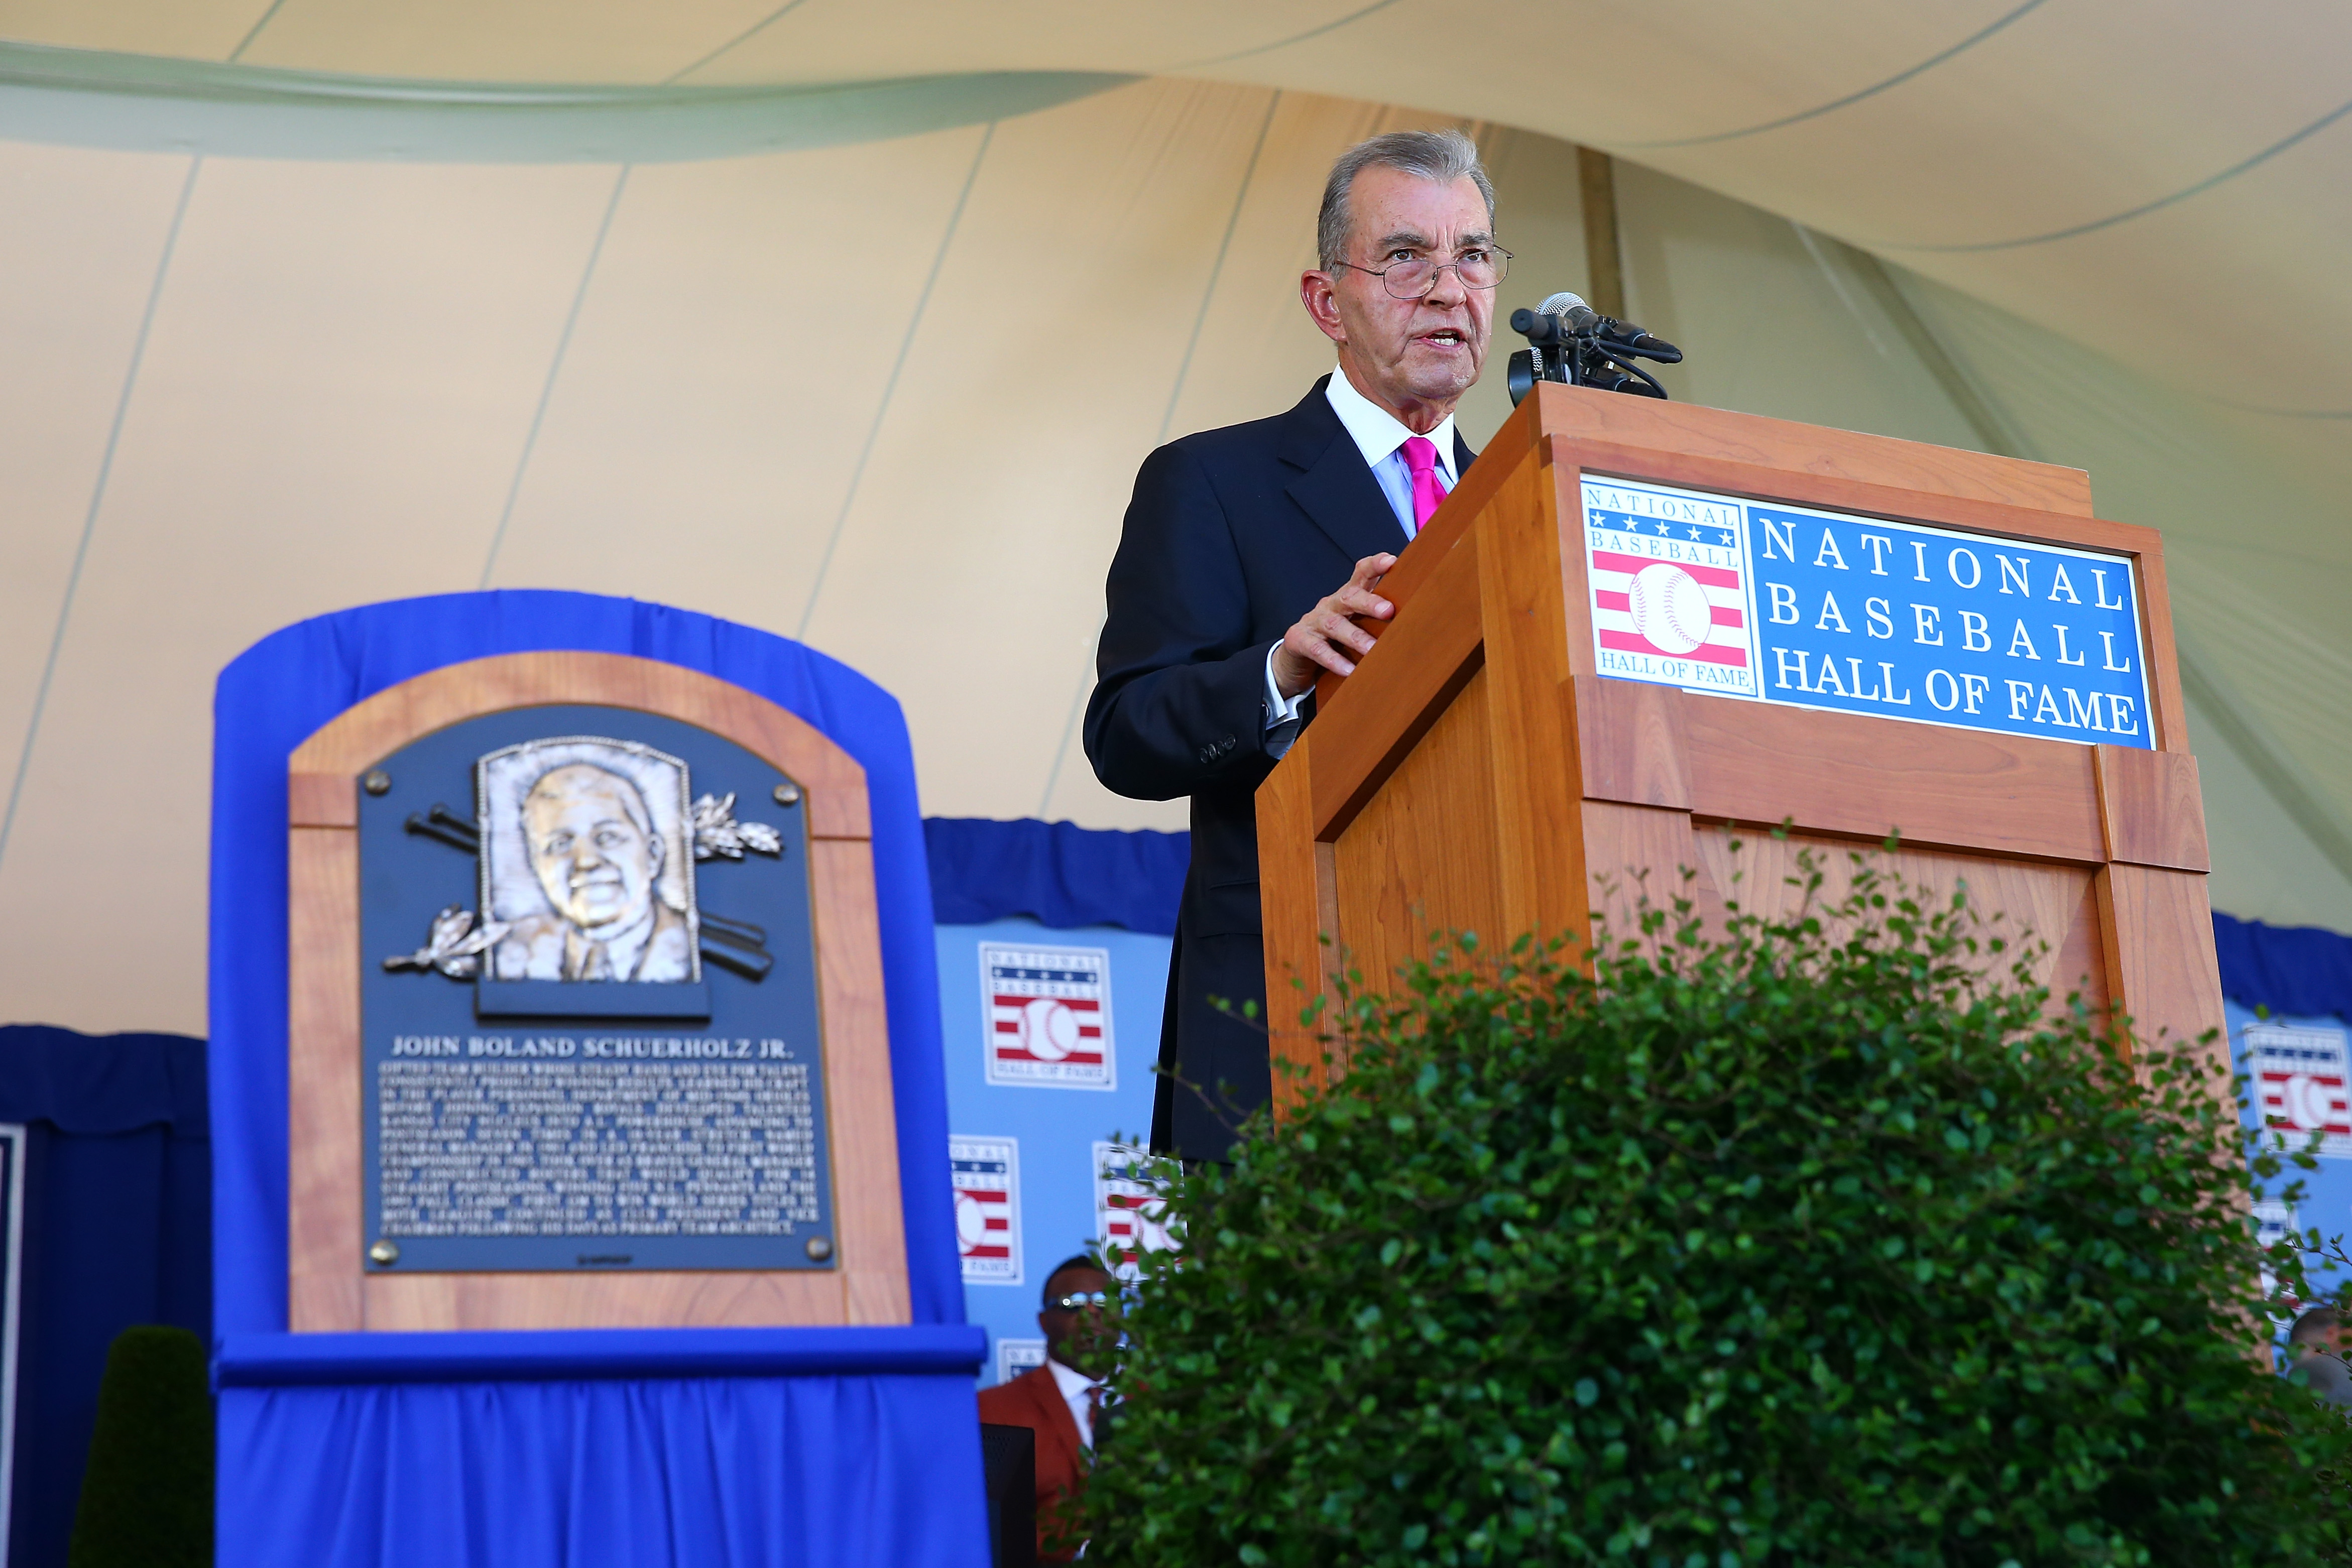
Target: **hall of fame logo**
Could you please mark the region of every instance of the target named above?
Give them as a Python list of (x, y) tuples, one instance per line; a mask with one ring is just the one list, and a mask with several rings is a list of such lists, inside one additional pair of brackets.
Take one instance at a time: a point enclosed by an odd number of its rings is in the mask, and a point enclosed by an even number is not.
[(2315, 1133), (2322, 1134), (2315, 1151), (2321, 1157), (2352, 1159), (2352, 1071), (2347, 1071), (2347, 1039), (2342, 1030), (2260, 1023), (2247, 1025), (2242, 1035), (2249, 1071), (2255, 1081), (2259, 1111), (2265, 1125), (2283, 1134), (2291, 1147), (2302, 1148)]
[(1019, 1220), (1018, 1145), (1013, 1139), (950, 1137), (950, 1155), (961, 1276), (965, 1281), (1006, 1284), (1022, 1283), (1023, 1270)]
[(1598, 667), (1601, 674), (1753, 698), (1758, 693), (1745, 532), (1739, 507), (1727, 500), (1589, 478), (1583, 481), (1586, 560)]
[(1005, 1338), (997, 1340), (995, 1346), (995, 1384), (1003, 1385), (1046, 1364), (1049, 1353), (1047, 1342), (1042, 1339), (1022, 1338)]
[(1131, 1281), (1139, 1276), (1140, 1260), (1145, 1252), (1177, 1249), (1180, 1243), (1164, 1222), (1164, 1202), (1153, 1167), (1160, 1163), (1145, 1150), (1112, 1142), (1097, 1142), (1093, 1145), (1098, 1242), (1118, 1278)]
[(979, 947), (986, 1081), (992, 1084), (1108, 1090), (1116, 1089), (1116, 1060), (1112, 1030), (1108, 949), (1097, 948), (1042, 948), (983, 943)]

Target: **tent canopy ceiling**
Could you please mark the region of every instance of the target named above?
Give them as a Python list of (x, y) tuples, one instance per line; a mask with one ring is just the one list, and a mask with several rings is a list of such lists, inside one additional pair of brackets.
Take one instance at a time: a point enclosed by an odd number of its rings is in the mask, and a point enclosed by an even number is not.
[[(251, 642), (292, 621), (369, 601), (479, 587), (565, 587), (667, 601), (801, 638), (868, 673), (905, 703), (930, 812), (1177, 828), (1184, 805), (1109, 796), (1077, 745), (1105, 574), (1138, 461), (1159, 441), (1286, 408), (1332, 360), (1295, 298), (1323, 174), (1339, 149), (1384, 129), (1469, 120), (1501, 191), (1511, 306), (1589, 284), (1576, 146), (1612, 148), (1630, 313), (1692, 351), (1666, 382), (1689, 402), (2089, 467), (2102, 514), (2163, 528), (2212, 831), (2216, 904), (2242, 916), (2352, 926), (2352, 531), (2343, 527), (2352, 310), (2339, 290), (2345, 120), (2326, 73), (2352, 18), (2297, 4), (2244, 13), (2104, 0), (1581, 4), (1453, 0), (1166, 5), (813, 0), (359, 5), (356, 0), (129, 0), (103, 6), (0, 2), (0, 331), (14, 373), (0, 380), (0, 1016), (86, 1028), (202, 1028), (205, 771), (213, 674)], [(1459, 411), (1477, 444), (1507, 409), (1492, 372)]]
[[(718, 89), (1050, 71), (1198, 77), (1391, 103), (1520, 127), (1611, 151), (1838, 236), (2140, 368), (2252, 407), (2311, 415), (2352, 415), (2352, 302), (2336, 275), (2352, 235), (2352, 205), (2340, 199), (2352, 171), (2352, 9), (2305, 0), (2252, 8), (2204, 0), (1654, 0), (1640, 5), (1510, 0), (1204, 0), (1178, 6), (1065, 0), (431, 0), (390, 8), (352, 0), (154, 0), (102, 6), (14, 0), (0, 5), (0, 36), (26, 43), (248, 67), (438, 84), (597, 84)], [(2289, 346), (2294, 350), (2224, 373), (2214, 351)]]

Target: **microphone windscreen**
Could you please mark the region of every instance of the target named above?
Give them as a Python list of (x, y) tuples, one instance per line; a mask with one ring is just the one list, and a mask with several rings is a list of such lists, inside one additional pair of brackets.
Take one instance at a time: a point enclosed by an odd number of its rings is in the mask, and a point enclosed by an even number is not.
[(1546, 298), (1539, 308), (1540, 313), (1555, 317), (1565, 322), (1568, 329), (1572, 332), (1584, 332), (1601, 318), (1578, 296), (1563, 290)]

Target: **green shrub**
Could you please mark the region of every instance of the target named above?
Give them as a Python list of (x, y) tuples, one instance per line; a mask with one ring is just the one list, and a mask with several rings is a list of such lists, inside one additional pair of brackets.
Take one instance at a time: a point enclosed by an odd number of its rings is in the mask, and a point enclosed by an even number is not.
[(1739, 915), (1707, 939), (1682, 906), (1580, 967), (1524, 942), (1498, 962), (1466, 937), (1408, 977), (1401, 999), (1349, 997), (1332, 1032), (1353, 1055), (1350, 1074), (1283, 1125), (1255, 1124), (1230, 1166), (1169, 1179), (1185, 1252), (1154, 1255), (1129, 1317), (1123, 1406), (1086, 1497), (1092, 1559), (1116, 1565), (1602, 1563), (1714, 1568), (1755, 1564), (2278, 1564), (2321, 1561), (2345, 1530), (2339, 1515), (2305, 1504), (2318, 1468), (2346, 1452), (2345, 1427), (2270, 1373), (2257, 1268), (2302, 1281), (2291, 1247), (2263, 1253), (2245, 1218), (2246, 1167), (2234, 1110), (2198, 1050), (2141, 1046), (2126, 1068), (2081, 1009), (2052, 1009), (2018, 954), (1958, 902), (1927, 911), (1859, 861), (1850, 902), (1806, 910), (1780, 924)]
[(194, 1335), (183, 1328), (135, 1325), (118, 1335), (110, 1347), (101, 1383), (94, 1432), (69, 1549), (69, 1568), (207, 1568), (214, 1561), (214, 1437), (205, 1353)]

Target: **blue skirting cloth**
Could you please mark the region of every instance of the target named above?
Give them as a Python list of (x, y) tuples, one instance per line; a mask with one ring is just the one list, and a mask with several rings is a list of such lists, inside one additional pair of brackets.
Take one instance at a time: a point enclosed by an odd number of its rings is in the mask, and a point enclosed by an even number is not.
[[(515, 1563), (697, 1568), (983, 1568), (988, 1554), (973, 1380), (985, 1336), (965, 1327), (946, 1160), (947, 1124), (930, 895), (909, 744), (898, 703), (854, 671), (773, 634), (654, 604), (574, 593), (506, 591), (389, 602), (317, 618), (268, 636), (225, 670), (216, 690), (210, 957), (210, 1069), (219, 1429), (218, 1561), (226, 1568), (327, 1568), (392, 1563), (482, 1568)], [(766, 696), (816, 727), (863, 765), (868, 784), (913, 1324), (905, 1329), (605, 1331), (594, 1333), (290, 1335), (287, 1332), (287, 759), (309, 736), (356, 703), (416, 674), (461, 661), (532, 650), (588, 650), (647, 657), (700, 671)]]
[(933, 818), (924, 823), (936, 921), (944, 925), (978, 925), (1020, 915), (1058, 930), (1106, 924), (1151, 935), (1172, 936), (1189, 860), (1189, 833), (1086, 830), (1066, 822)]
[(978, 1468), (976, 1396), (970, 1370), (953, 1374), (467, 1382), (226, 1388), (220, 1399), (220, 1563), (576, 1567), (944, 1564), (984, 1568), (988, 1559)]

